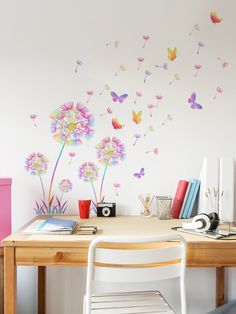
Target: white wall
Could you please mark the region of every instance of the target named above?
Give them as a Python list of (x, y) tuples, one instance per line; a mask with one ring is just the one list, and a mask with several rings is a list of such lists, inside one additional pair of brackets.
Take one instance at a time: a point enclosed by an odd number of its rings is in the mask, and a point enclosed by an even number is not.
[[(68, 196), (68, 213), (77, 213), (77, 199), (92, 197), (91, 186), (78, 179), (78, 167), (85, 161), (92, 161), (100, 167), (99, 177), (95, 185), (98, 190), (104, 168), (97, 160), (95, 147), (105, 136), (117, 136), (126, 146), (126, 159), (116, 166), (109, 167), (105, 180), (104, 190), (107, 199), (117, 202), (119, 214), (139, 214), (140, 206), (137, 193), (174, 194), (179, 178), (198, 177), (204, 155), (233, 156), (236, 150), (235, 133), (235, 63), (236, 48), (234, 32), (236, 1), (211, 0), (191, 1), (186, 0), (110, 1), (106, 0), (94, 1), (48, 1), (11, 0), (1, 1), (0, 20), (0, 87), (0, 136), (1, 140), (0, 173), (13, 178), (13, 229), (17, 228), (34, 216), (33, 205), (42, 198), (39, 179), (26, 173), (24, 166), (26, 157), (33, 152), (42, 152), (50, 160), (48, 173), (43, 177), (47, 193), (53, 168), (61, 147), (51, 136), (49, 114), (67, 101), (82, 102), (95, 117), (95, 134), (91, 140), (78, 146), (65, 148), (56, 173), (53, 193), (59, 196), (58, 181), (65, 177), (71, 179), (74, 189)], [(47, 304), (49, 314), (77, 313), (81, 313), (81, 303), (85, 280), (85, 269), (52, 269), (49, 273)], [(189, 314), (207, 313), (214, 305), (214, 269), (192, 269), (187, 271)], [(35, 272), (20, 269), (18, 285), (19, 289), (19, 314), (35, 314), (36, 295), (30, 275)], [(113, 102), (109, 93), (99, 94), (106, 83), (118, 94), (128, 93), (128, 99), (122, 104)], [(193, 92), (197, 92), (197, 101), (203, 106), (202, 110), (192, 110), (187, 100)], [(158, 107), (153, 110), (153, 118), (149, 116), (147, 104), (155, 103), (155, 95), (164, 95)], [(132, 122), (132, 110), (143, 111), (143, 120), (138, 126)], [(134, 147), (134, 133), (144, 134), (150, 124), (156, 129), (141, 138)], [(172, 62), (167, 59), (167, 48), (177, 48), (177, 58)], [(216, 11), (223, 20), (218, 24), (213, 24), (210, 19), (210, 11)], [(121, 130), (114, 130), (111, 124), (112, 117), (117, 117), (124, 126)], [(229, 298), (235, 297), (235, 283), (229, 280)], [(138, 172), (143, 166), (146, 174), (140, 179), (134, 178), (133, 173)], [(176, 297), (169, 284), (166, 293), (170, 295), (171, 302), (176, 303)], [(134, 105), (135, 93), (138, 89), (144, 94)], [(145, 57), (144, 63), (138, 72), (137, 57)], [(151, 35), (146, 47), (142, 48), (144, 34)], [(71, 150), (77, 153), (70, 166), (68, 154)], [(114, 182), (122, 184), (117, 197), (113, 186)], [(86, 90), (93, 90), (94, 94), (87, 104)], [(153, 73), (144, 84), (144, 73), (146, 69)], [(126, 66), (126, 70), (114, 76), (121, 63)], [(159, 155), (144, 153), (158, 146)], [(172, 114), (173, 120), (161, 125), (167, 114)], [(113, 115), (99, 116), (111, 106)], [(195, 78), (194, 64), (202, 64), (198, 74)], [(29, 116), (33, 113), (37, 114), (36, 128)], [(217, 87), (221, 87), (224, 92), (213, 99)], [(77, 59), (84, 61), (75, 74), (75, 68)], [(154, 67), (168, 62), (168, 70)], [(118, 48), (105, 44), (119, 40)], [(217, 57), (230, 64), (224, 69)], [(197, 55), (198, 41), (205, 44)], [(189, 35), (195, 24), (201, 29)], [(169, 84), (175, 74), (181, 79)], [(234, 270), (229, 273), (235, 277)]]

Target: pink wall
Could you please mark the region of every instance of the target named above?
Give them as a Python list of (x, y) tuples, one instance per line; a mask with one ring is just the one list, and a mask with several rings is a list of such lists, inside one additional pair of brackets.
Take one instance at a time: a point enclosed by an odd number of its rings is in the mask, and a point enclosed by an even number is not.
[(0, 247), (2, 239), (9, 235), (11, 232), (11, 187), (12, 179), (8, 178), (0, 178)]

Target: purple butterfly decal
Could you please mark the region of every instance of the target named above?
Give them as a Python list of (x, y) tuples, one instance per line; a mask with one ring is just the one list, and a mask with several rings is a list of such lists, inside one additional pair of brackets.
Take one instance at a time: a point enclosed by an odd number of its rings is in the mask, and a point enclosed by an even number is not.
[(144, 168), (141, 168), (140, 172), (139, 173), (135, 173), (133, 174), (135, 177), (140, 179), (143, 175), (144, 177), (145, 172), (144, 174)]
[(124, 101), (128, 96), (128, 94), (124, 94), (120, 96), (119, 96), (113, 91), (110, 92), (110, 93), (112, 97), (112, 100), (115, 102), (123, 103)]
[(194, 109), (202, 109), (203, 107), (199, 104), (196, 102), (196, 94), (197, 93), (193, 92), (188, 100), (188, 104), (189, 103), (191, 104), (191, 108)]

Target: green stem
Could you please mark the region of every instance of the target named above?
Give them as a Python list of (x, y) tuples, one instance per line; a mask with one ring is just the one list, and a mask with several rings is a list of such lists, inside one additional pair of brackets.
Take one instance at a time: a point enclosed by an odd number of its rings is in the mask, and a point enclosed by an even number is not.
[(43, 194), (43, 195), (44, 203), (46, 198), (45, 195), (45, 191), (42, 179), (41, 175), (39, 175), (40, 182)]
[(90, 183), (91, 183), (94, 195), (96, 204), (97, 206), (98, 200), (97, 202), (97, 197), (96, 193), (93, 182), (91, 180)]

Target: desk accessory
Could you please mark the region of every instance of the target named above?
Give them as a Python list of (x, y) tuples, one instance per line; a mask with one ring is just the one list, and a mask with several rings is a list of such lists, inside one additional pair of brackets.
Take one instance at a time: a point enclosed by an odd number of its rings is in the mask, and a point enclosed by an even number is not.
[(144, 198), (141, 194), (139, 195), (138, 196), (140, 201), (142, 205), (142, 208), (141, 215), (145, 217), (151, 217), (152, 214), (151, 207), (154, 197), (153, 195), (152, 198), (150, 194), (146, 194), (146, 195)]
[(97, 217), (115, 217), (116, 215), (116, 203), (108, 203), (102, 202), (104, 203), (97, 203)]
[(160, 220), (164, 220), (171, 219), (171, 213), (170, 215), (172, 201), (172, 197), (170, 196), (156, 196), (157, 214), (157, 215)]
[(90, 210), (91, 200), (79, 200), (78, 203), (79, 207), (79, 211), (80, 217), (81, 219), (85, 219), (89, 218), (90, 212)]

